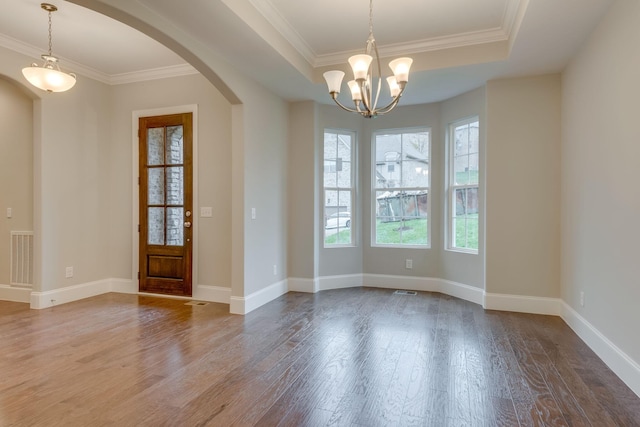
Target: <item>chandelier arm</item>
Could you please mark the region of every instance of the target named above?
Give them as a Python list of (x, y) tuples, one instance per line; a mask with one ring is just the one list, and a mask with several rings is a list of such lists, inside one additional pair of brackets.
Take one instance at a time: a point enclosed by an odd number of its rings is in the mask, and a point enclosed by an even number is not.
[[(337, 77), (336, 72), (341, 79), (345, 74), (340, 71), (332, 71), (324, 74), (333, 101), (344, 110), (350, 112), (355, 112), (367, 118), (371, 118), (387, 113), (396, 107), (404, 91), (408, 78), (409, 69), (412, 62), (412, 58), (399, 58), (391, 61), (390, 65), (395, 75), (388, 78), (392, 101), (387, 105), (378, 109), (377, 105), (381, 95), (383, 75), (378, 48), (373, 33), (373, 0), (369, 0), (369, 34), (364, 55), (354, 55), (348, 59), (354, 73), (354, 81), (350, 81), (349, 86), (354, 98), (355, 109), (344, 106), (337, 99), (340, 81), (334, 81)], [(375, 55), (375, 64), (371, 63)], [(378, 81), (374, 89), (376, 76)], [(364, 66), (369, 67), (365, 72)], [(354, 90), (359, 90), (359, 94)]]
[[(357, 82), (359, 86), (361, 94), (362, 101), (361, 101), (364, 108), (366, 112), (370, 112), (371, 110), (370, 97), (371, 93), (370, 92), (370, 88), (367, 88), (366, 79), (359, 79)], [(362, 110), (358, 109), (358, 112), (362, 112)]]
[(389, 112), (395, 108), (398, 105), (401, 95), (400, 93), (399, 95), (395, 97), (393, 101), (390, 102), (387, 106), (380, 108), (376, 113), (380, 115), (385, 114)]
[[(332, 98), (337, 105), (346, 111), (351, 112), (357, 113), (361, 113), (362, 112), (358, 109), (352, 109), (343, 105), (337, 98), (337, 94), (336, 92), (332, 92), (331, 94)], [(356, 105), (357, 106), (358, 106), (357, 102)]]
[(404, 86), (400, 91), (396, 97), (394, 97), (392, 101), (387, 105), (386, 106), (379, 109), (375, 112), (378, 115), (382, 115), (387, 113), (394, 109), (397, 106), (402, 95), (404, 90)]

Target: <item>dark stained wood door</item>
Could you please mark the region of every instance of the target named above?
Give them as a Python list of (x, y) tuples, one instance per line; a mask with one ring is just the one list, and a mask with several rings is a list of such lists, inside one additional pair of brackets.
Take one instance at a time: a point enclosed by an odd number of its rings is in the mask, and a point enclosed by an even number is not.
[(192, 113), (139, 118), (139, 219), (139, 291), (144, 292), (186, 296), (192, 296), (192, 226), (193, 222), (192, 167)]

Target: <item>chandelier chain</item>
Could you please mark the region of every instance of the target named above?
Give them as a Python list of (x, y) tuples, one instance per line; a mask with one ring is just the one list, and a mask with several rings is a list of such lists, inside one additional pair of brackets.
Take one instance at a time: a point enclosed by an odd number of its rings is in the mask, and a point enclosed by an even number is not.
[(369, 22), (369, 37), (372, 38), (373, 38), (373, 0), (370, 0)]

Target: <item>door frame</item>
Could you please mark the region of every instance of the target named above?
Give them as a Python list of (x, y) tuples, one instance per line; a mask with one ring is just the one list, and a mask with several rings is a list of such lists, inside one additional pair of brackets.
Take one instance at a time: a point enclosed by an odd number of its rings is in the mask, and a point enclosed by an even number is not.
[[(139, 118), (145, 117), (159, 116), (186, 113), (192, 113), (193, 139), (192, 149), (193, 161), (193, 179), (192, 190), (193, 194), (192, 225), (192, 295), (195, 295), (198, 284), (198, 237), (199, 215), (198, 190), (198, 104), (185, 105), (143, 110), (136, 110), (132, 112), (132, 137), (131, 141), (132, 157), (132, 174), (131, 178), (132, 200), (132, 226), (131, 230), (132, 242), (132, 287), (133, 293), (140, 293), (138, 286), (139, 256), (139, 234), (138, 230), (139, 218), (139, 187), (138, 182), (139, 172), (139, 141), (138, 136)], [(192, 297), (180, 297), (164, 295), (171, 298), (183, 298), (192, 299)]]

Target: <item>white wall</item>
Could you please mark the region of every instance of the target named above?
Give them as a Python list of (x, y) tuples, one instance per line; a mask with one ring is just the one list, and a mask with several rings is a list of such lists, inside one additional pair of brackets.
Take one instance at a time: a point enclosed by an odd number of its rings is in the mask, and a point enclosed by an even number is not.
[(535, 77), (488, 81), (486, 88), (487, 110), (486, 163), (486, 291), (490, 293), (555, 298), (560, 296), (560, 84), (560, 75), (547, 75)]
[[(636, 330), (640, 322), (640, 311), (637, 306), (640, 299), (638, 248), (640, 229), (637, 225), (640, 208), (640, 194), (637, 175), (640, 152), (637, 121), (640, 86), (640, 57), (637, 53), (640, 42), (640, 3), (636, 1), (618, 1), (567, 68), (563, 74), (562, 107), (562, 298), (574, 310), (635, 361), (640, 364), (640, 341)], [(584, 306), (580, 306), (580, 292), (584, 292)]]
[[(33, 231), (33, 100), (14, 82), (0, 77), (0, 284), (8, 285), (10, 281), (10, 231)], [(6, 212), (8, 208), (12, 208), (12, 217), (8, 219)]]

